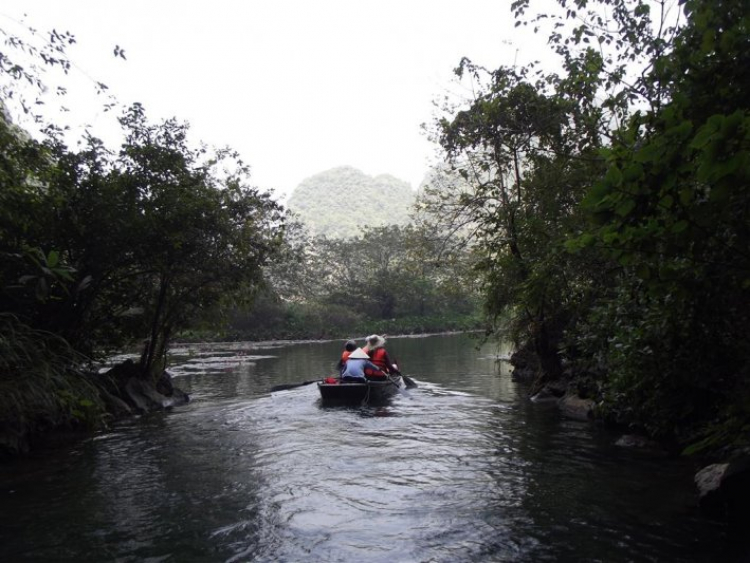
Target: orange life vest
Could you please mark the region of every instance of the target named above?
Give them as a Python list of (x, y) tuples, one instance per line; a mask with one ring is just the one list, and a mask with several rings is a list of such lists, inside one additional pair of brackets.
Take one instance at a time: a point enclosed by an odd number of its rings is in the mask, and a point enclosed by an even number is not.
[(391, 369), (386, 359), (387, 355), (385, 348), (380, 347), (369, 352), (370, 357), (372, 362), (376, 365), (383, 371), (387, 373), (391, 371)]
[(345, 350), (342, 352), (341, 359), (341, 365), (344, 365), (347, 361), (349, 357), (352, 352), (350, 351)]

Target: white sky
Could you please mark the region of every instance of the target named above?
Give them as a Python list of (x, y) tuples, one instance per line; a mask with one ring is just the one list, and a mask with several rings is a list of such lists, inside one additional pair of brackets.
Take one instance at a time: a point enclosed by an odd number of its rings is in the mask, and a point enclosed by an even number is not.
[[(273, 189), (283, 200), (302, 179), (335, 166), (352, 165), (369, 174), (391, 173), (417, 187), (435, 150), (419, 128), (433, 116), (432, 101), (451, 89), (452, 71), (464, 55), (491, 68), (504, 64), (529, 62), (547, 51), (543, 37), (514, 29), (509, 0), (215, 0), (211, 2), (159, 0), (4, 0), (0, 7), (0, 26), (11, 32), (25, 13), (27, 22), (41, 31), (53, 28), (72, 32), (79, 42), (69, 53), (77, 68), (73, 73), (105, 82), (122, 103), (142, 102), (152, 121), (173, 116), (191, 123), (193, 139), (237, 149), (252, 168), (253, 183), (265, 189)], [(87, 105), (94, 114), (83, 117), (85, 109), (73, 107), (83, 120), (96, 121), (112, 119)], [(114, 45), (124, 48), (127, 62), (113, 56)]]

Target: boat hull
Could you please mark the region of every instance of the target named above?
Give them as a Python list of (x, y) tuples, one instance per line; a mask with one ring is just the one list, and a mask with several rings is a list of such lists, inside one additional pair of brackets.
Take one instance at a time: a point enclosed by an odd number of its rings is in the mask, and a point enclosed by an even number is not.
[(400, 376), (394, 376), (387, 380), (374, 380), (363, 383), (350, 382), (332, 383), (318, 383), (318, 387), (323, 403), (328, 404), (341, 404), (354, 405), (366, 403), (371, 404), (386, 401), (405, 387)]

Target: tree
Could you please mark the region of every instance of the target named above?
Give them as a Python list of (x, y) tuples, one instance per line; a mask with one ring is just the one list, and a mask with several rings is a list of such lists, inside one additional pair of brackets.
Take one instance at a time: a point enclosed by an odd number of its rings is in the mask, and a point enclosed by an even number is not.
[(598, 399), (606, 416), (683, 444), (702, 436), (701, 447), (715, 446), (742, 436), (750, 420), (748, 343), (742, 334), (750, 316), (748, 240), (748, 114), (748, 44), (750, 17), (742, 1), (684, 1), (685, 22), (669, 2), (638, 0), (560, 0), (561, 13), (543, 13), (524, 21), (530, 1), (513, 2), (519, 25), (552, 23), (549, 40), (562, 62), (563, 73), (544, 75), (530, 67), (489, 71), (463, 60), (457, 72), (478, 84), (476, 97), (438, 122), (435, 133), (453, 168), (467, 182), (450, 197), (433, 200), (433, 211), (449, 210), (471, 228), (481, 256), (488, 312), (513, 316), (517, 336), (527, 335), (540, 359), (544, 378), (560, 378), (563, 361), (575, 371), (577, 389)]
[[(71, 35), (52, 32), (42, 48), (2, 31), (8, 50), (0, 54), (0, 91), (5, 101), (18, 102), (16, 109), (40, 125), (34, 137), (13, 123), (4, 105), (0, 125), (0, 428), (20, 440), (13, 447), (20, 448), (27, 431), (49, 426), (87, 422), (96, 423), (103, 410), (103, 385), (88, 363), (124, 345), (146, 340), (139, 372), (145, 379), (161, 377), (171, 336), (220, 303), (254, 297), (261, 285), (263, 268), (275, 254), (285, 234), (281, 207), (250, 184), (248, 168), (228, 149), (191, 148), (187, 126), (173, 119), (150, 125), (141, 106), (135, 105), (124, 112), (120, 121), (126, 138), (118, 153), (87, 133), (76, 151), (65, 145), (63, 129), (35, 112), (44, 99), (46, 66), (70, 68), (65, 48), (74, 41)], [(26, 81), (32, 87), (28, 91), (19, 86)]]
[(705, 436), (704, 445), (712, 445), (741, 434), (750, 417), (748, 406), (750, 352), (743, 329), (750, 317), (750, 255), (748, 249), (750, 198), (747, 188), (750, 177), (750, 106), (741, 92), (750, 85), (747, 48), (750, 17), (742, 1), (714, 3), (685, 1), (686, 21), (671, 44), (656, 55), (644, 79), (649, 91), (662, 93), (662, 100), (648, 111), (636, 113), (622, 128), (617, 139), (605, 153), (609, 171), (590, 188), (583, 204), (592, 221), (584, 233), (570, 243), (571, 248), (595, 248), (622, 266), (615, 301), (597, 307), (596, 323), (611, 330), (610, 342), (597, 344), (605, 352), (610, 368), (605, 397), (614, 417), (628, 412), (628, 417), (654, 434), (673, 437), (683, 443), (691, 441), (710, 420), (716, 431)]
[[(575, 206), (583, 192), (587, 172), (595, 171), (598, 165), (596, 136), (582, 130), (582, 107), (566, 94), (548, 90), (555, 78), (530, 82), (531, 68), (516, 70), (505, 67), (491, 72), (464, 59), (457, 70), (459, 77), (468, 74), (474, 82), (477, 94), (467, 107), (437, 121), (435, 135), (444, 151), (453, 173), (461, 177), (465, 183), (447, 184), (454, 196), (442, 194), (439, 199), (433, 198), (426, 203), (439, 217), (447, 211), (469, 228), (480, 260), (477, 267), (483, 275), (487, 311), (493, 319), (510, 318), (511, 335), (518, 340), (531, 342), (542, 363), (546, 376), (555, 378), (561, 375), (560, 348), (567, 317), (571, 316), (572, 272), (568, 271), (571, 261), (564, 251), (564, 239), (579, 219)], [(590, 142), (582, 142), (581, 134), (589, 135)]]
[(209, 155), (206, 148), (190, 149), (187, 139), (188, 127), (171, 119), (155, 126), (148, 123), (142, 107), (136, 105), (129, 109), (121, 120), (127, 134), (126, 141), (115, 161), (101, 162), (102, 153), (92, 140), (92, 148), (83, 158), (75, 159), (66, 176), (72, 179), (65, 222), (71, 256), (75, 254), (78, 274), (92, 279), (88, 313), (102, 323), (104, 310), (114, 311), (127, 327), (129, 317), (135, 320), (147, 342), (143, 358), (143, 370), (155, 378), (160, 373), (170, 337), (202, 311), (218, 303), (224, 294), (240, 290), (252, 293), (261, 282), (263, 266), (277, 249), (283, 236), (281, 208), (266, 195), (247, 185), (248, 171), (234, 153), (224, 150)]
[(310, 337), (343, 336), (358, 331), (372, 331), (373, 325), (386, 327), (386, 330), (416, 330), (423, 325), (435, 330), (467, 324), (477, 309), (476, 286), (467, 257), (458, 252), (440, 256), (434, 239), (414, 227), (382, 227), (366, 230), (362, 236), (351, 239), (308, 238), (302, 234), (284, 251), (281, 262), (275, 262), (267, 271), (267, 286), (261, 302), (248, 311), (234, 313), (231, 325), (236, 330), (266, 338), (283, 336)]

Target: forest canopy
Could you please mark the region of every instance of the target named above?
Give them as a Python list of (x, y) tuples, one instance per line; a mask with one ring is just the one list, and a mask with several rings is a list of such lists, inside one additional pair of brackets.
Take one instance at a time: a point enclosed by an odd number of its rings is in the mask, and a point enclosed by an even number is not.
[[(103, 412), (103, 381), (90, 364), (132, 345), (142, 354), (136, 370), (140, 379), (153, 382), (163, 376), (170, 340), (208, 310), (232, 299), (251, 298), (262, 282), (263, 266), (275, 255), (283, 238), (285, 221), (281, 207), (249, 182), (249, 169), (230, 149), (213, 149), (190, 141), (188, 126), (173, 118), (152, 124), (140, 104), (118, 109), (123, 142), (115, 148), (87, 133), (72, 147), (66, 143), (65, 128), (55, 126), (54, 117), (39, 111), (48, 88), (43, 70), (47, 66), (69, 68), (67, 48), (74, 43), (72, 36), (52, 31), (40, 49), (17, 37), (6, 35), (6, 49), (0, 58), (0, 91), (10, 104), (0, 117), (0, 431), (0, 441), (38, 426), (98, 422)], [(30, 123), (40, 125), (34, 137), (12, 122), (13, 117), (31, 117)], [(34, 64), (20, 65), (26, 57)]]
[(512, 3), (518, 26), (531, 26), (546, 37), (563, 70), (548, 73), (536, 64), (488, 69), (464, 58), (455, 72), (471, 84), (474, 97), (447, 105), (431, 131), (445, 153), (452, 174), (465, 180), (458, 190), (426, 190), (426, 205), (436, 225), (449, 232), (459, 220), (471, 226), (489, 316), (509, 318), (510, 337), (538, 358), (536, 391), (565, 379), (579, 394), (592, 399), (603, 417), (695, 451), (746, 443), (750, 424), (750, 349), (745, 332), (750, 320), (750, 109), (746, 93), (750, 87), (750, 13), (742, 0), (663, 2), (640, 0), (558, 1), (557, 9), (536, 13), (534, 1), (518, 0)]

